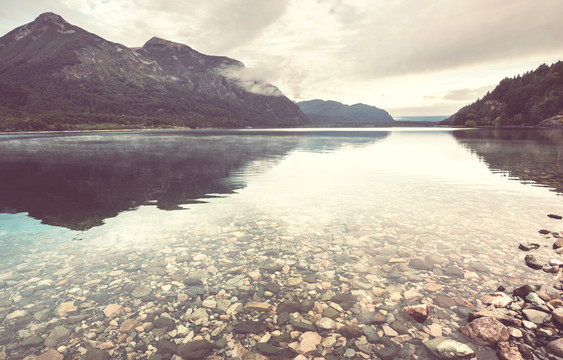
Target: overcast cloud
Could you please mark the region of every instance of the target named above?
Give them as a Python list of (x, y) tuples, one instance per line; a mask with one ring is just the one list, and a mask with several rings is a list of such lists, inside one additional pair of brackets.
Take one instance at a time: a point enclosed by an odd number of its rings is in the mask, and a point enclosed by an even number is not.
[(203, 53), (229, 56), (241, 61), (254, 73), (277, 86), (286, 95), (296, 101), (317, 98), (330, 99), (348, 103), (363, 102), (386, 109), (393, 115), (448, 115), (484, 94), (503, 78), (534, 69), (542, 63), (551, 63), (563, 58), (563, 1), (557, 0), (248, 0), (50, 0), (22, 0), (14, 1), (0, 0), (4, 3), (0, 15), (0, 32), (4, 34), (18, 26), (31, 21), (42, 12), (53, 11), (63, 16), (67, 21), (110, 40), (130, 46), (140, 46), (155, 36), (186, 44)]

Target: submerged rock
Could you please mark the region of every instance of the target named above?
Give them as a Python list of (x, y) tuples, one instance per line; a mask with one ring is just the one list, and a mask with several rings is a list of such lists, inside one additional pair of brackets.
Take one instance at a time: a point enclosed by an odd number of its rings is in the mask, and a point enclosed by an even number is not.
[(403, 313), (409, 316), (418, 322), (422, 323), (427, 320), (429, 313), (430, 308), (428, 304), (421, 304), (419, 305), (407, 306), (403, 308)]
[(340, 330), (340, 332), (344, 337), (349, 338), (358, 338), (362, 336), (363, 334), (362, 328), (356, 325), (349, 325), (342, 327)]
[(537, 249), (540, 247), (540, 244), (536, 243), (526, 242), (520, 242), (519, 245), (519, 249), (525, 251), (529, 251)]
[(489, 317), (482, 317), (471, 322), (460, 328), (460, 331), (465, 335), (481, 345), (493, 346), (500, 342), (508, 340), (510, 336), (507, 327), (497, 320)]
[(525, 298), (530, 293), (536, 290), (531, 286), (527, 284), (513, 290), (513, 294), (514, 296), (518, 296), (522, 298)]
[(59, 353), (57, 350), (53, 349), (50, 349), (40, 355), (37, 359), (38, 360), (63, 360), (64, 358), (63, 354)]
[(474, 356), (475, 352), (467, 345), (446, 337), (438, 337), (433, 339), (424, 341), (423, 342), (427, 349), (431, 351), (435, 355), (441, 359), (469, 359)]
[(277, 355), (281, 353), (282, 349), (268, 343), (257, 343), (256, 345), (256, 349), (261, 353), (265, 355)]
[(264, 332), (267, 328), (267, 324), (257, 321), (242, 321), (235, 325), (233, 331), (237, 333), (241, 333), (246, 334), (248, 333), (257, 334)]
[(533, 255), (529, 254), (525, 256), (525, 264), (529, 267), (537, 270), (542, 269), (543, 266)]
[(45, 340), (45, 346), (53, 348), (54, 347), (68, 338), (71, 332), (70, 330), (62, 326), (56, 326), (51, 332)]
[(497, 355), (500, 360), (524, 360), (524, 359), (517, 346), (513, 344), (511, 344), (507, 342), (499, 342), (497, 346)]
[(498, 308), (503, 308), (507, 307), (511, 302), (512, 304), (512, 298), (502, 292), (496, 292), (491, 294), (487, 294), (481, 297), (481, 300), (484, 304), (491, 305)]
[(488, 310), (490, 309), (480, 309), (474, 310), (468, 314), (468, 321), (471, 322), (476, 319), (484, 317), (488, 317), (497, 319), (504, 324), (508, 326), (513, 326), (520, 327), (522, 324), (521, 320), (512, 317), (508, 315), (508, 311), (504, 309), (500, 308), (501, 309)]
[(563, 357), (563, 338), (559, 338), (547, 344), (546, 348), (548, 352), (559, 357)]
[(102, 350), (96, 349), (91, 349), (87, 351), (85, 356), (85, 360), (110, 360), (110, 356), (108, 352)]
[(327, 317), (323, 317), (316, 323), (317, 327), (324, 330), (328, 330), (335, 329), (336, 327), (336, 322), (332, 319)]
[(206, 340), (197, 340), (188, 343), (178, 348), (178, 353), (183, 359), (188, 360), (204, 359), (213, 349), (213, 344)]
[(528, 320), (536, 324), (540, 325), (544, 323), (550, 316), (550, 314), (545, 312), (533, 309), (523, 309), (522, 312)]
[(305, 356), (313, 354), (317, 351), (317, 346), (322, 342), (322, 337), (316, 332), (309, 331), (302, 334), (300, 338), (300, 341), (297, 347), (297, 352)]
[(344, 310), (348, 310), (357, 302), (357, 298), (353, 295), (348, 293), (341, 293), (343, 294), (338, 294), (331, 298), (330, 301), (334, 302), (340, 305)]

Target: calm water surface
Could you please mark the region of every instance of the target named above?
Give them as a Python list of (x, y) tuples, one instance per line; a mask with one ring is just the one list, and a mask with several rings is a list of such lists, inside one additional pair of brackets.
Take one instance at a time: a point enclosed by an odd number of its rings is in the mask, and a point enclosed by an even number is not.
[[(476, 305), (476, 299), (501, 285), (510, 288), (527, 282), (550, 285), (558, 280), (552, 275), (526, 268), (517, 244), (521, 241), (535, 241), (547, 245), (535, 254), (544, 262), (557, 255), (546, 246), (550, 244), (537, 230), (563, 231), (562, 223), (546, 217), (547, 213), (563, 214), (563, 168), (561, 132), (389, 128), (366, 130), (174, 131), (0, 136), (0, 301), (0, 319), (18, 308), (47, 302), (52, 307), (63, 301), (101, 294), (127, 303), (128, 288), (111, 282), (107, 274), (130, 267), (127, 282), (147, 269), (147, 264), (164, 262), (164, 273), (149, 273), (153, 295), (164, 296), (186, 292), (181, 285), (168, 286), (170, 274), (201, 274), (211, 286), (225, 290), (227, 299), (248, 296), (275, 303), (283, 300), (262, 298), (258, 289), (268, 279), (264, 272), (261, 282), (246, 277), (241, 285), (230, 286), (234, 275), (226, 270), (244, 265), (243, 275), (270, 263), (289, 267), (269, 277), (284, 287), (287, 278), (319, 273), (318, 283), (305, 283), (282, 296), (318, 299), (328, 291), (355, 293), (361, 300), (361, 312), (383, 308), (400, 318), (400, 308), (414, 300), (403, 297), (407, 289), (420, 294), (413, 302), (431, 302), (440, 310), (439, 295), (454, 299), (459, 296)], [(461, 300), (453, 306), (445, 306), (432, 321), (442, 326), (445, 335), (458, 336), (457, 327), (465, 318)], [(429, 255), (441, 260), (422, 269), (407, 264)], [(423, 353), (413, 329), (407, 342), (414, 344), (409, 351)], [(41, 291), (23, 292), (38, 281), (51, 280)], [(104, 279), (100, 285), (85, 288), (80, 282), (93, 278)], [(443, 285), (439, 292), (424, 290), (427, 282)], [(191, 256), (191, 262), (180, 263), (175, 256)], [(100, 310), (105, 304), (93, 301), (92, 308)], [(54, 286), (68, 278), (73, 285)], [(201, 301), (214, 293), (198, 294)], [(140, 305), (131, 298), (130, 306)]]

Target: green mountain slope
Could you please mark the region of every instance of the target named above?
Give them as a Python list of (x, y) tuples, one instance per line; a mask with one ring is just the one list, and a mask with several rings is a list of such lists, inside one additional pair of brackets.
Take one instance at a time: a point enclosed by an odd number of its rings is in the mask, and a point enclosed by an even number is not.
[(541, 125), (550, 123), (549, 119), (555, 117), (563, 111), (563, 62), (560, 61), (550, 66), (543, 64), (533, 71), (511, 78), (504, 78), (493, 91), (488, 93), (481, 99), (461, 109), (456, 114), (440, 123), (444, 125), (464, 125), (468, 121), (475, 122), (476, 125), (520, 125), (524, 124), (531, 125)]
[(193, 127), (265, 127), (302, 125), (309, 122), (299, 108), (273, 85), (258, 81), (246, 80), (244, 64), (230, 58), (204, 55), (184, 45), (156, 38), (150, 39), (141, 49), (131, 49), (119, 44), (110, 42), (68, 23), (61, 17), (52, 13), (44, 13), (32, 22), (16, 29), (0, 38), (0, 130), (55, 130), (74, 129), (188, 126)]

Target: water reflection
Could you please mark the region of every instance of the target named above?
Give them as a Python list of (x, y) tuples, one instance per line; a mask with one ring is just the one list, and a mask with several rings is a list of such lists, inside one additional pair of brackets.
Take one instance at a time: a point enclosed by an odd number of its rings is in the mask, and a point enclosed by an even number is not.
[[(0, 138), (0, 174), (0, 213), (26, 213), (46, 224), (64, 227), (75, 230), (84, 230), (102, 224), (104, 220), (141, 205), (155, 204), (161, 210), (185, 209), (184, 205), (202, 201), (213, 196), (229, 194), (245, 186), (245, 181), (230, 176), (251, 162), (256, 166), (266, 167), (271, 165), (271, 161), (255, 162), (260, 159), (278, 160), (292, 150), (329, 151), (345, 145), (361, 145), (385, 138), (389, 132), (273, 131), (203, 131), (165, 132), (142, 132), (59, 135), (7, 136)], [(257, 173), (265, 168), (256, 168)]]
[(508, 130), (492, 129), (479, 129), (477, 130), (464, 130), (454, 131), (453, 135), (459, 143), (477, 155), (487, 164), (491, 171), (505, 174), (522, 182), (551, 188), (559, 194), (563, 194), (563, 130), (558, 129), (524, 130), (512, 129)]

